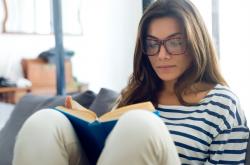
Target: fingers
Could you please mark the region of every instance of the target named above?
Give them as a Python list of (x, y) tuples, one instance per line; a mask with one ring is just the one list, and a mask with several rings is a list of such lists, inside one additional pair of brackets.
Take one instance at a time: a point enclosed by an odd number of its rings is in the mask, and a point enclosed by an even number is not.
[(65, 102), (65, 106), (66, 108), (70, 108), (71, 109), (72, 108), (71, 101), (72, 97), (70, 96), (66, 96)]

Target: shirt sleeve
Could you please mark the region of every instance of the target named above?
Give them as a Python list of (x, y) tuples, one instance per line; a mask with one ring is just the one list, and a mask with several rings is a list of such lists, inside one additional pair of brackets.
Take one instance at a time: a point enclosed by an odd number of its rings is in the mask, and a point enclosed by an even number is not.
[(231, 165), (235, 164), (239, 165), (240, 164), (245, 164), (245, 160), (246, 154), (247, 144), (249, 136), (249, 129), (245, 126), (237, 126), (239, 127), (234, 127), (230, 129), (225, 130), (218, 134), (213, 140), (211, 144), (208, 152), (209, 156), (207, 160), (206, 165), (211, 164), (231, 164)]
[[(224, 110), (221, 115), (224, 116), (228, 123), (226, 124), (222, 122), (218, 124), (220, 128), (220, 131), (215, 133), (213, 139), (211, 143), (208, 151), (208, 155), (209, 155), (205, 164), (227, 164), (234, 165), (245, 164), (247, 147), (249, 135), (249, 130), (245, 116), (240, 104), (238, 97), (233, 93), (229, 90), (222, 90), (219, 95), (224, 95), (223, 99), (219, 99), (220, 103), (225, 106)], [(218, 102), (218, 97), (217, 100)]]

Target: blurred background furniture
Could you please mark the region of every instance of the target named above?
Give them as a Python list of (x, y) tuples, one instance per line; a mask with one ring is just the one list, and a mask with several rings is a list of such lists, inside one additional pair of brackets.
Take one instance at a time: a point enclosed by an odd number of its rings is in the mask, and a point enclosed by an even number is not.
[[(30, 92), (34, 94), (43, 95), (56, 95), (56, 84), (57, 86), (56, 79), (56, 65), (52, 63), (45, 62), (44, 60), (37, 58), (35, 59), (22, 59), (22, 65), (24, 76), (27, 79), (31, 81), (32, 85)], [(64, 64), (65, 68), (65, 75), (66, 93), (82, 92), (86, 90), (87, 90), (88, 86), (87, 84), (80, 83), (75, 80), (74, 80), (72, 72), (72, 65), (70, 60), (65, 60)]]
[(3, 102), (7, 103), (16, 104), (20, 99), (22, 97), (29, 92), (30, 92), (31, 88), (29, 87), (22, 88), (18, 87), (0, 87), (0, 101)]

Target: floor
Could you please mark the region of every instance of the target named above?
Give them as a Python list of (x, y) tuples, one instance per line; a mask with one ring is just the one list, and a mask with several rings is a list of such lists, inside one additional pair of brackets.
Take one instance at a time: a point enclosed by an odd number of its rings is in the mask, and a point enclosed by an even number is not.
[(1, 102), (0, 103), (0, 130), (2, 129), (4, 125), (7, 121), (10, 115), (14, 108), (14, 105)]

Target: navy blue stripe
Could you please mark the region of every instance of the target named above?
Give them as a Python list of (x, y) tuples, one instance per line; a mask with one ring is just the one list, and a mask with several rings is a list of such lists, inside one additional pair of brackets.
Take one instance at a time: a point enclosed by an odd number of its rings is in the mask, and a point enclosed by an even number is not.
[(193, 140), (200, 143), (206, 145), (207, 146), (211, 145), (209, 143), (199, 138), (185, 133), (176, 131), (170, 130), (170, 134), (173, 134), (185, 137)]
[(211, 154), (238, 154), (236, 155), (246, 153), (246, 149), (242, 149), (244, 150), (225, 150), (221, 151), (217, 150), (218, 151), (213, 151), (209, 150), (208, 153)]
[(248, 126), (247, 121), (248, 120), (245, 120), (244, 125), (246, 128)]
[(248, 142), (248, 139), (230, 139), (226, 141), (214, 141), (210, 144), (221, 144), (234, 143), (243, 143)]
[(216, 87), (213, 89), (218, 90), (226, 91), (232, 94), (233, 95), (235, 95), (235, 93), (234, 93), (228, 88), (224, 86), (220, 87)]
[(164, 112), (175, 113), (188, 114), (196, 112), (197, 110), (192, 111), (188, 111), (173, 109), (163, 108), (157, 107), (156, 110)]
[(169, 109), (161, 108), (157, 108), (157, 110), (165, 112), (174, 113), (190, 114), (191, 113), (206, 113), (210, 115), (218, 118), (223, 120), (224, 124), (226, 125), (229, 130), (230, 126), (230, 125), (227, 120), (226, 117), (215, 112), (213, 112), (207, 109), (201, 110), (187, 111), (179, 110)]
[(247, 127), (239, 127), (235, 128), (232, 128), (232, 132), (249, 132), (249, 128)]
[(234, 99), (231, 97), (227, 95), (219, 93), (213, 93), (215, 94), (210, 94), (205, 97), (205, 98), (209, 98), (214, 96), (218, 96), (226, 98), (230, 100), (230, 102), (231, 100), (233, 104), (236, 105), (236, 103), (235, 99)]
[(215, 112), (210, 111), (207, 109), (206, 108), (205, 112), (206, 110), (209, 115), (214, 116), (218, 118), (223, 120), (224, 124), (226, 125), (228, 129), (231, 127), (226, 118), (224, 115), (221, 115)]
[(201, 153), (206, 154), (214, 155), (215, 154), (233, 154), (237, 155), (241, 154), (246, 153), (246, 149), (240, 150), (225, 150), (221, 151), (217, 150), (218, 151), (214, 151), (208, 150), (210, 151), (204, 151), (200, 149), (196, 148), (193, 147), (186, 144), (185, 144), (178, 142), (174, 142), (176, 146), (190, 150)]
[(201, 105), (205, 106), (209, 104), (211, 104), (219, 107), (223, 109), (226, 109), (233, 118), (235, 118), (235, 114), (234, 113), (231, 109), (230, 106), (223, 104), (219, 102), (216, 102), (211, 100), (211, 101), (204, 103), (202, 103), (198, 104)]
[(233, 165), (244, 164), (245, 163), (245, 159), (237, 161), (222, 160), (217, 161), (215, 160), (210, 160), (212, 159), (208, 160), (211, 164), (225, 164), (229, 165), (227, 164)]
[[(208, 159), (206, 158), (200, 158), (187, 156), (183, 154), (179, 154), (179, 157), (184, 158), (188, 160), (190, 160), (195, 161), (193, 160), (198, 161), (204, 162)], [(183, 164), (182, 163), (182, 165), (183, 165)]]
[(195, 130), (201, 132), (207, 136), (211, 139), (213, 139), (214, 135), (209, 132), (205, 130), (200, 127), (193, 125), (188, 124), (176, 123), (165, 122), (164, 121), (165, 125), (169, 125), (180, 126), (187, 127)]
[(238, 109), (236, 109), (236, 117), (239, 125), (242, 125), (242, 122), (238, 112)]
[(164, 118), (170, 120), (183, 120), (188, 119), (196, 121), (202, 121), (203, 122), (209, 126), (210, 126), (215, 128), (217, 132), (222, 132), (222, 130), (220, 130), (219, 126), (218, 126), (215, 124), (203, 118), (197, 118), (191, 117), (177, 118), (172, 118), (161, 116), (159, 117)]
[(249, 132), (249, 128), (247, 127), (236, 127), (238, 128), (227, 129), (229, 130), (224, 130), (218, 133), (223, 134), (228, 134), (232, 132)]
[(197, 148), (192, 147), (186, 144), (185, 144), (178, 142), (174, 142), (176, 146), (190, 150), (201, 153), (206, 154), (208, 154), (208, 151), (204, 151)]
[[(210, 94), (203, 98), (209, 98), (214, 96), (218, 96), (226, 98), (230, 100), (230, 102), (231, 100), (233, 104), (236, 105), (236, 103), (235, 99), (234, 99), (228, 95), (220, 93), (212, 93), (214, 94)], [(232, 95), (236, 95), (235, 94), (228, 90), (226, 91), (229, 91)], [(218, 88), (217, 89), (218, 91)]]
[(223, 86), (221, 87), (216, 87), (213, 89), (219, 90), (223, 90), (228, 91), (232, 93), (233, 92), (226, 87), (222, 85), (219, 86)]

